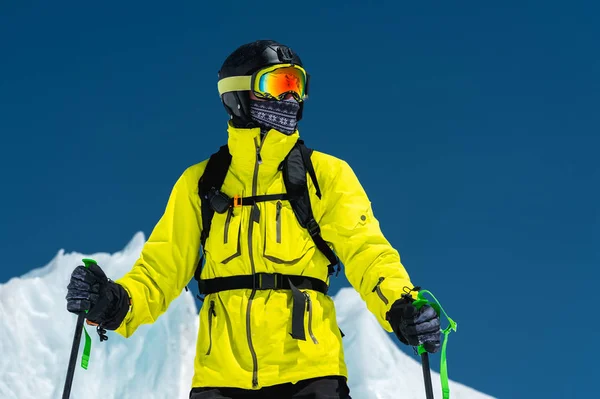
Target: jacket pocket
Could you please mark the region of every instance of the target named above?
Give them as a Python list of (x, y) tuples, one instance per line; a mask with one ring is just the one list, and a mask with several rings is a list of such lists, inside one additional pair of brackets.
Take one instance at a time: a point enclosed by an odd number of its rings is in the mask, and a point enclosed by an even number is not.
[(210, 355), (212, 347), (212, 334), (213, 322), (213, 318), (216, 317), (215, 304), (214, 300), (211, 300), (209, 309), (208, 314), (208, 333), (209, 345), (207, 350), (206, 355)]
[(295, 265), (299, 263), (315, 245), (307, 230), (300, 225), (288, 201), (278, 201), (276, 202), (267, 202), (265, 206), (266, 214), (264, 221), (266, 225), (265, 230), (264, 258), (276, 264), (289, 265)]
[(212, 219), (209, 236), (206, 242), (206, 246), (205, 251), (209, 253), (211, 258), (215, 261), (224, 264), (228, 263), (241, 255), (241, 244), (240, 240), (241, 228), (241, 212), (230, 207), (225, 213), (221, 214), (215, 212)]

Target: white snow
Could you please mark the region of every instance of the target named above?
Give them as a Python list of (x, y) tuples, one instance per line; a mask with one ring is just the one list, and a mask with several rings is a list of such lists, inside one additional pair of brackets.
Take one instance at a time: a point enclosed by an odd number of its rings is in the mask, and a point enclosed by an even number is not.
[[(85, 255), (60, 251), (49, 264), (0, 285), (0, 399), (26, 399), (61, 398), (72, 343), (76, 317), (66, 311), (66, 288), (71, 271), (86, 257), (96, 259), (109, 277), (116, 279), (125, 274), (135, 262), (145, 241), (143, 233), (137, 233), (125, 249), (115, 254), (101, 253)], [(191, 292), (183, 292), (153, 326), (141, 326), (131, 338), (125, 339), (109, 331), (109, 341), (100, 343), (94, 328), (86, 326), (93, 340), (89, 370), (83, 370), (79, 365), (81, 355), (80, 351), (71, 394), (71, 398), (125, 399), (130, 398), (187, 398), (189, 393), (198, 324), (196, 306)], [(357, 293), (351, 289), (342, 289), (335, 298), (340, 326), (346, 335), (344, 339), (346, 358), (349, 367), (351, 394), (354, 399), (425, 398), (421, 367), (417, 361), (400, 351), (366, 308)], [(451, 398), (460, 399), (492, 398), (465, 386), (451, 381)], [(435, 398), (441, 398), (438, 375), (433, 372)]]

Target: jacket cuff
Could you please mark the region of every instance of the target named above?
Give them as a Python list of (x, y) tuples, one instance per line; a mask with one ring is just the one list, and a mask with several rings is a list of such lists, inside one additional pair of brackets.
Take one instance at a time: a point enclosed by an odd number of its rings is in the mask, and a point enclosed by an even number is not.
[(121, 324), (125, 318), (130, 308), (130, 299), (125, 289), (120, 285), (111, 281), (110, 281), (107, 288), (111, 293), (113, 297), (113, 305), (107, 313), (102, 326), (108, 330), (116, 330)]

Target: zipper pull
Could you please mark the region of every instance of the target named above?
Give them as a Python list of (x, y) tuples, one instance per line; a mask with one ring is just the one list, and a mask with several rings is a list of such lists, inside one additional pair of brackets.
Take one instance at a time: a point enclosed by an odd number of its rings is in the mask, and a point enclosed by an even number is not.
[(260, 154), (260, 147), (257, 147), (256, 151), (257, 157), (257, 162), (259, 165), (262, 164), (262, 158)]
[(211, 301), (209, 310), (209, 314), (213, 315), (211, 316), (216, 316), (215, 307), (215, 302), (213, 301)]
[(373, 289), (372, 292), (374, 292), (378, 289), (380, 285), (385, 279), (385, 277), (379, 277), (379, 279), (376, 285)]
[(311, 338), (314, 344), (318, 344), (319, 343), (314, 334), (312, 330), (312, 303), (310, 295), (306, 292), (304, 292), (304, 294), (307, 300), (307, 308), (309, 320), (308, 321), (308, 331)]
[(303, 292), (303, 293), (307, 300), (307, 311), (310, 312), (312, 311), (312, 305), (310, 296), (307, 292)]
[(281, 201), (278, 201), (276, 207), (276, 241), (279, 245), (282, 241), (281, 237), (282, 233), (281, 222), (281, 213), (282, 205)]

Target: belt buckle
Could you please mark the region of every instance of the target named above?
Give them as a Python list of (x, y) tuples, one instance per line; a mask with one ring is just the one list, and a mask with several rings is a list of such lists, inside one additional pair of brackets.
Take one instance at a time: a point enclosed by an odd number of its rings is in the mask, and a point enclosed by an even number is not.
[(281, 289), (281, 284), (282, 278), (278, 278), (282, 276), (282, 275), (278, 273), (271, 274), (269, 273), (258, 273), (259, 280), (258, 289), (264, 290), (269, 289), (274, 290)]
[(233, 198), (233, 207), (240, 207), (244, 204), (243, 203), (242, 197), (236, 194)]

